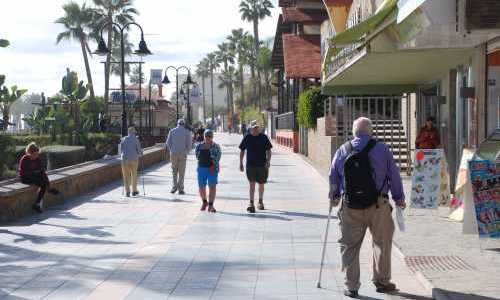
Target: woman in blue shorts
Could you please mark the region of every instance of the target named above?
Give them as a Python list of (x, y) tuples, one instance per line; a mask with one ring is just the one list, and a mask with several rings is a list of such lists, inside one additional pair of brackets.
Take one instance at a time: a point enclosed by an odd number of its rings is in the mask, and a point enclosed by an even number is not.
[[(212, 130), (208, 129), (204, 131), (204, 142), (197, 144), (195, 152), (198, 163), (197, 173), (198, 177), (199, 192), (202, 202), (201, 211), (205, 211), (208, 207), (209, 212), (215, 213), (214, 203), (216, 194), (216, 186), (218, 182), (219, 164), (221, 156), (221, 147), (213, 141), (214, 134)], [(208, 202), (207, 199), (206, 186), (209, 185), (209, 191)]]

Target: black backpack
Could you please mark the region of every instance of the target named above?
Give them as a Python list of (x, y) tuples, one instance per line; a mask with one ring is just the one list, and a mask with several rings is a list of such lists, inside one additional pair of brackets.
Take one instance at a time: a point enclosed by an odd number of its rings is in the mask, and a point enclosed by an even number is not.
[(373, 176), (373, 171), (368, 154), (378, 142), (372, 138), (367, 144), (362, 151), (355, 151), (350, 141), (344, 144), (344, 146), (348, 154), (348, 155), (344, 163), (344, 201), (347, 207), (354, 209), (364, 209), (377, 203), (381, 190), (378, 190)]

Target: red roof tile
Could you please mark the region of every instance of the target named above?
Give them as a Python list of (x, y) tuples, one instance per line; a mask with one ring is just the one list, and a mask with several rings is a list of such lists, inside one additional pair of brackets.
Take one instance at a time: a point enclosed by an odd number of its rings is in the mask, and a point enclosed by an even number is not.
[(285, 68), (285, 74), (287, 78), (320, 78), (321, 67), (320, 48), (320, 35), (311, 35), (299, 36), (292, 34), (283, 34), (283, 45)]
[(284, 23), (296, 22), (301, 23), (316, 23), (320, 24), (323, 21), (328, 19), (328, 15), (326, 10), (307, 9), (287, 8), (283, 8), (283, 19)]

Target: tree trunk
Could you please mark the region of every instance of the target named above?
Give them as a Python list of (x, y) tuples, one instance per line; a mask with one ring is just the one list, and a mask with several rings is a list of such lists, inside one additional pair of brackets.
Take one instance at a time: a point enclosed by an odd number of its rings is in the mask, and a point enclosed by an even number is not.
[(86, 44), (82, 37), (80, 40), (82, 51), (85, 66), (88, 84), (88, 86), (90, 94), (90, 101), (95, 101), (95, 95), (94, 91), (92, 77), (89, 62), (86, 48)]
[(244, 108), (246, 104), (245, 102), (244, 87), (244, 79), (243, 68), (243, 64), (241, 63), (239, 64), (240, 82), (240, 86), (241, 100), (241, 104), (242, 108)]
[[(105, 68), (105, 89), (104, 93), (105, 111), (106, 116), (109, 112), (109, 84), (110, 80), (111, 64), (110, 65), (111, 59), (111, 52), (107, 55), (106, 59)], [(112, 49), (113, 35), (113, 24), (109, 23), (108, 27), (108, 31), (107, 44), (110, 50)], [(112, 18), (113, 14), (111, 7), (108, 12), (107, 22), (112, 22)]]
[(6, 131), (7, 131), (10, 117), (10, 110), (6, 105), (3, 110), (3, 130)]
[(259, 112), (261, 111), (262, 105), (262, 97), (261, 76), (260, 69), (258, 66), (258, 62), (260, 49), (259, 28), (259, 20), (258, 18), (254, 18), (253, 25), (255, 41), (255, 62), (257, 69), (257, 80), (258, 98), (258, 102)]
[[(206, 124), (206, 103), (205, 86), (205, 81), (206, 77), (204, 76), (202, 76), (202, 90), (203, 112), (203, 124)], [(205, 73), (204, 73), (205, 75), (207, 74)]]

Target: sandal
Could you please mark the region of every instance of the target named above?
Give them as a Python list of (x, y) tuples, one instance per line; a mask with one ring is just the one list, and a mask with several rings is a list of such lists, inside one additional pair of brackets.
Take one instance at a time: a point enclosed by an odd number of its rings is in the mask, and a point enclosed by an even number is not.
[(216, 213), (216, 209), (214, 208), (213, 203), (209, 203), (208, 208), (208, 212), (212, 213)]
[(261, 210), (265, 210), (265, 208), (263, 202), (259, 202), (258, 205), (258, 209)]
[(252, 204), (248, 206), (247, 211), (249, 213), (254, 213), (256, 212), (255, 208), (256, 207)]
[(208, 205), (208, 204), (207, 200), (202, 200), (202, 205), (200, 210), (203, 211), (205, 211)]

